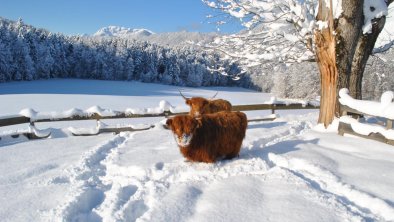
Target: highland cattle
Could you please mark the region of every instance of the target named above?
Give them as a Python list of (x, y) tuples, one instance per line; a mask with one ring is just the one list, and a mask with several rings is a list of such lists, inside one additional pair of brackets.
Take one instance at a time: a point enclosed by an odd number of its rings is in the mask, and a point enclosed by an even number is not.
[(181, 153), (187, 160), (195, 162), (201, 162), (212, 163), (222, 158), (227, 159), (231, 159), (239, 155), (240, 149), (246, 132), (247, 124), (247, 118), (245, 114), (241, 112), (229, 112), (223, 111), (216, 113), (203, 115), (197, 118), (190, 115), (180, 115), (170, 118), (166, 121), (167, 127), (172, 130)]
[(185, 102), (190, 108), (189, 114), (193, 116), (197, 117), (201, 115), (219, 112), (222, 111), (230, 111), (232, 110), (232, 106), (230, 102), (226, 100), (222, 99), (214, 99), (214, 98), (217, 94), (217, 93), (211, 98), (210, 99), (206, 99), (202, 97), (195, 97), (189, 98), (185, 97), (180, 91), (181, 96), (185, 99)]

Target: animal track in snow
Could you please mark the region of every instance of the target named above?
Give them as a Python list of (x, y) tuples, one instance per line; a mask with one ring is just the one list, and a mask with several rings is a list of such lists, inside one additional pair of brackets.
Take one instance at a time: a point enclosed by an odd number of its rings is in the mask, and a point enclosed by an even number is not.
[[(279, 122), (273, 127), (274, 129), (271, 128), (267, 129), (267, 135), (260, 135), (257, 140), (254, 140), (249, 142), (247, 137), (244, 142), (244, 143), (246, 147), (250, 149), (261, 148), (275, 144), (282, 141), (288, 140), (302, 134), (304, 131), (310, 129), (310, 127), (308, 123), (304, 122), (292, 121), (294, 122), (290, 122), (287, 124), (280, 124), (280, 122)], [(253, 129), (254, 124), (248, 127)], [(262, 128), (263, 127), (267, 124), (261, 124)]]
[(331, 172), (320, 167), (312, 164), (304, 160), (295, 158), (289, 159), (269, 152), (268, 157), (271, 162), (277, 166), (288, 170), (297, 176), (310, 183), (312, 183), (314, 188), (321, 191), (330, 193), (346, 204), (354, 207), (349, 211), (354, 211), (365, 218), (369, 218), (375, 220), (394, 221), (394, 208), (387, 202), (362, 191), (356, 189), (352, 186), (343, 182)]
[[(103, 179), (104, 183), (112, 187), (105, 192), (106, 199), (95, 211), (102, 218), (106, 221), (133, 221), (138, 219), (140, 221), (150, 221), (156, 219), (159, 211), (166, 211), (167, 207), (162, 205), (172, 206), (172, 210), (177, 208), (176, 203), (171, 201), (174, 198), (184, 198), (181, 195), (191, 196), (193, 201), (197, 201), (201, 192), (198, 187), (198, 184), (209, 184), (218, 180), (223, 180), (230, 177), (244, 175), (264, 175), (270, 168), (266, 160), (258, 157), (253, 158), (236, 158), (232, 160), (220, 161), (214, 164), (196, 163), (184, 162), (182, 158), (178, 161), (164, 163), (160, 161), (146, 168), (140, 168), (135, 166), (125, 167), (120, 166), (115, 163), (118, 158), (118, 154), (119, 149), (114, 149), (104, 162), (107, 167), (107, 179)], [(276, 125), (278, 131), (282, 132), (281, 137), (284, 140), (296, 135), (308, 127), (306, 124), (294, 123), (289, 126)], [(132, 187), (131, 196), (122, 194), (124, 187)], [(186, 208), (192, 214), (194, 204), (190, 203)], [(133, 149), (132, 143), (127, 145), (127, 149)], [(127, 150), (131, 153), (135, 153), (135, 151)], [(197, 187), (191, 185), (196, 183)], [(172, 219), (166, 215), (165, 218)], [(140, 134), (133, 134), (134, 137)], [(152, 150), (158, 150), (153, 147)], [(173, 219), (180, 219), (182, 218), (171, 218)], [(277, 134), (274, 138), (278, 138)]]
[[(233, 177), (246, 176), (254, 176), (269, 182), (285, 180), (284, 187), (293, 184), (298, 188), (303, 189), (305, 201), (313, 203), (320, 203), (322, 209), (337, 209), (336, 214), (342, 218), (361, 219), (375, 219), (384, 218), (367, 212), (359, 208), (357, 204), (350, 205), (356, 209), (346, 210), (347, 204), (341, 204), (344, 198), (324, 189), (319, 190), (314, 184), (320, 182), (306, 176), (301, 172), (282, 167), (278, 171), (280, 165), (269, 153), (272, 145), (295, 138), (310, 126), (302, 121), (289, 124), (280, 124), (273, 126), (275, 135), (259, 140), (246, 140), (241, 153), (241, 157), (222, 161), (212, 164), (184, 162), (181, 156), (177, 159), (160, 161), (160, 153), (156, 153), (156, 149), (152, 147), (152, 155), (156, 155), (155, 162), (132, 165), (134, 159), (128, 164), (122, 164), (121, 159), (123, 155), (128, 156), (144, 152), (143, 146), (134, 147), (133, 138), (139, 136), (145, 136), (148, 140), (150, 135), (144, 135), (140, 133), (122, 134), (87, 153), (79, 165), (72, 169), (70, 177), (58, 177), (52, 180), (54, 183), (69, 182), (73, 188), (69, 198), (64, 205), (55, 210), (54, 215), (67, 221), (155, 221), (159, 218), (171, 220), (186, 220), (194, 217), (200, 205), (200, 200), (204, 195), (204, 188), (221, 182)], [(184, 213), (171, 214), (178, 209)], [(142, 155), (149, 155), (150, 150), (146, 150)], [(249, 149), (245, 147), (248, 143), (253, 145)], [(163, 136), (169, 132), (163, 131)]]
[(53, 183), (70, 183), (70, 194), (65, 198), (66, 202), (50, 212), (49, 211), (45, 217), (50, 218), (62, 218), (66, 221), (96, 221), (101, 218), (93, 210), (104, 201), (105, 197), (104, 193), (109, 187), (102, 183), (100, 177), (106, 174), (106, 166), (101, 163), (113, 149), (119, 148), (128, 138), (127, 134), (122, 134), (116, 136), (112, 139), (86, 152), (79, 163), (68, 172), (68, 175), (54, 178), (49, 181)]
[(159, 162), (155, 164), (155, 168), (158, 170), (162, 170), (164, 166), (164, 163), (163, 162)]

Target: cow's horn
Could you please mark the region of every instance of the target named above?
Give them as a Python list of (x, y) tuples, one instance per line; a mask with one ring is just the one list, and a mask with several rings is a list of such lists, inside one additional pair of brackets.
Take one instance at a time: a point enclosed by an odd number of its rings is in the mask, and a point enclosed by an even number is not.
[(184, 96), (180, 90), (178, 90), (181, 96), (186, 100), (188, 99), (188, 98)]
[(218, 92), (218, 90), (215, 95), (212, 97), (210, 98), (213, 99), (217, 96)]

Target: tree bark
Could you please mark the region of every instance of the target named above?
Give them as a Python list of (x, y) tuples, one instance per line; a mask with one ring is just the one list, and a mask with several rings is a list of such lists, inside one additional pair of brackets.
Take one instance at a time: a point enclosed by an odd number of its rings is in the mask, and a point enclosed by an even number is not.
[[(378, 19), (374, 19), (372, 28), (372, 32), (362, 35), (357, 44), (355, 54), (352, 65), (352, 71), (351, 69), (349, 88), (350, 94), (353, 98), (362, 99), (362, 80), (365, 67), (370, 55), (371, 55), (374, 48), (375, 43), (379, 35), (383, 29), (386, 21), (386, 17), (384, 16)], [(394, 2), (394, 0), (387, 1), (387, 6)]]
[(325, 5), (326, 1), (319, 1), (319, 11), (317, 16), (317, 20), (327, 22), (328, 27), (321, 30), (315, 31), (315, 36), (316, 58), (320, 73), (321, 85), (321, 94), (320, 111), (319, 116), (318, 123), (323, 123), (326, 128), (333, 120), (335, 115), (335, 110), (336, 109), (332, 108), (337, 106), (337, 92), (338, 72), (336, 62), (336, 44), (335, 37), (333, 33), (334, 28), (334, 24), (332, 10), (329, 9), (333, 7)]
[(372, 53), (376, 41), (385, 24), (386, 17), (384, 16), (380, 18), (375, 20), (372, 27), (372, 33), (368, 33), (364, 35), (362, 35), (358, 42), (356, 49), (355, 54), (352, 65), (352, 68), (350, 76), (349, 88), (350, 94), (353, 98), (362, 99), (362, 80), (365, 67), (369, 57)]
[[(352, 84), (350, 78), (352, 69), (353, 61), (355, 53), (360, 37), (362, 37), (362, 27), (364, 23), (363, 8), (364, 0), (348, 0), (342, 2), (342, 9), (343, 11), (341, 15), (335, 23), (336, 43), (337, 41), (336, 50), (336, 54), (338, 74), (338, 78), (337, 93), (342, 88), (350, 88), (349, 86)], [(337, 103), (335, 109), (335, 115), (340, 116), (339, 102)]]

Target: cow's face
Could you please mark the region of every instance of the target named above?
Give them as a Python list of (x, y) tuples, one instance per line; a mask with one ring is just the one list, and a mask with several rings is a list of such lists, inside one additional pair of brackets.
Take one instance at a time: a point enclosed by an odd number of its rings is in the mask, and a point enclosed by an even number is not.
[(196, 129), (200, 126), (200, 121), (188, 115), (181, 115), (183, 116), (178, 116), (171, 118), (166, 121), (166, 123), (169, 129), (171, 129), (174, 134), (175, 139), (178, 145), (184, 147), (185, 147), (189, 146), (193, 138), (194, 133)]
[(192, 97), (194, 98), (186, 99), (186, 104), (190, 106), (190, 114), (195, 117), (199, 117), (199, 116), (204, 114), (209, 113), (209, 102), (208, 100), (201, 97)]

